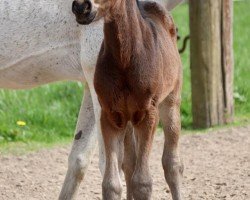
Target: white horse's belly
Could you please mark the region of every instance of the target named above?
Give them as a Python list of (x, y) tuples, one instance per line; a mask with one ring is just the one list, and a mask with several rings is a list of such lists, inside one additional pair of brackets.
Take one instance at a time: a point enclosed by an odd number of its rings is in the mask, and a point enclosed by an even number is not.
[[(66, 80), (80, 81), (84, 82), (84, 75), (83, 75), (80, 63), (79, 47), (80, 45), (73, 44), (71, 45), (43, 52), (39, 52), (36, 56), (36, 54), (30, 55), (24, 59), (21, 59), (20, 61), (12, 63), (7, 67), (0, 69), (0, 88), (20, 89), (24, 89), (31, 88), (44, 84), (57, 81)], [(66, 51), (74, 51), (75, 55), (70, 54)]]

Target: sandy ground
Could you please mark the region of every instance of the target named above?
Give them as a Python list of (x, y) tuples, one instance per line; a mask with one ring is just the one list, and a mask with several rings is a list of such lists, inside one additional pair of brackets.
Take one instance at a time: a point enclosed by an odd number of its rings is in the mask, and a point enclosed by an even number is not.
[[(181, 139), (181, 150), (185, 168), (183, 182), (183, 191), (185, 199), (195, 200), (204, 199), (210, 200), (217, 199), (221, 199), (250, 200), (250, 126), (246, 127), (232, 128), (211, 132), (207, 134), (189, 135), (183, 135)], [(0, 155), (0, 200), (14, 200), (49, 199), (47, 200), (57, 199), (66, 172), (67, 162), (67, 156), (69, 152), (69, 146), (64, 148), (56, 148), (48, 150), (43, 150), (21, 156), (7, 156)], [(161, 158), (163, 143), (163, 134), (157, 134), (155, 138), (153, 151), (151, 158), (151, 171), (154, 179), (153, 200), (171, 199), (168, 187), (165, 183), (161, 163)], [(96, 154), (84, 181), (81, 186), (78, 199), (86, 199), (88, 200), (101, 199), (101, 177), (97, 167), (97, 162), (98, 158)], [(125, 191), (122, 195), (125, 196)]]

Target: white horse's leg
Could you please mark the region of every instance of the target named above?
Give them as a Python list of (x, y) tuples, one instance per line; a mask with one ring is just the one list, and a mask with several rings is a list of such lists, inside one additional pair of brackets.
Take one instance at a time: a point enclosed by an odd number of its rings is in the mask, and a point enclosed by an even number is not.
[(88, 83), (92, 99), (94, 109), (96, 124), (98, 141), (99, 145), (99, 168), (101, 172), (102, 175), (104, 175), (105, 167), (105, 151), (104, 144), (101, 132), (100, 118), (101, 114), (101, 110), (100, 106), (94, 87), (94, 79), (95, 67), (100, 48), (103, 38), (103, 31), (99, 31), (103, 29), (103, 21), (101, 20), (96, 22), (95, 22), (89, 26), (82, 26), (81, 43), (81, 54), (80, 52), (81, 59), (81, 63), (82, 69), (85, 79)]
[(94, 74), (95, 68), (93, 67), (84, 67), (83, 70), (86, 81), (88, 82), (91, 95), (93, 104), (95, 117), (97, 133), (98, 142), (99, 150), (99, 168), (102, 175), (103, 176), (105, 171), (106, 159), (105, 154), (105, 150), (103, 138), (101, 132), (101, 126), (100, 122), (101, 112), (101, 108), (99, 103), (98, 98), (95, 91), (93, 81), (94, 83)]
[(85, 92), (79, 115), (75, 136), (71, 152), (69, 156), (68, 165), (68, 169), (66, 177), (59, 198), (61, 200), (70, 200), (75, 198), (80, 184), (87, 170), (89, 164), (93, 155), (96, 146), (97, 140), (97, 133), (95, 123), (94, 109), (90, 92), (89, 88), (86, 84), (85, 88)]
[(100, 111), (101, 109), (98, 101), (93, 101), (94, 107), (98, 107), (98, 111), (96, 112), (95, 113), (96, 124), (97, 132), (98, 138), (97, 136), (98, 141), (99, 153), (99, 169), (103, 178), (103, 175), (104, 177), (106, 162), (105, 148), (104, 144), (103, 137), (101, 133), (101, 126), (100, 121), (101, 113)]
[(97, 132), (98, 141), (99, 153), (99, 168), (102, 175), (103, 177), (104, 175), (106, 162), (105, 149), (103, 138), (101, 132), (101, 125), (100, 121), (101, 113), (101, 109), (96, 93), (94, 89), (94, 86), (90, 87), (91, 94), (94, 107), (95, 115), (96, 124)]

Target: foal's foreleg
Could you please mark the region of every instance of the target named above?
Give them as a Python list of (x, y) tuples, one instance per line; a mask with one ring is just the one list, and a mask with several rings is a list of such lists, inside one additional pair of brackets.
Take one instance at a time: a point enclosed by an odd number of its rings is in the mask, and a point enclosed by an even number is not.
[(137, 160), (135, 170), (132, 179), (133, 196), (135, 200), (149, 200), (151, 199), (152, 189), (152, 179), (149, 170), (149, 156), (151, 149), (154, 135), (155, 129), (158, 123), (158, 110), (153, 106), (145, 113), (145, 117), (142, 122), (141, 122), (137, 125), (135, 125), (135, 133), (137, 140)]
[(97, 133), (95, 125), (95, 120), (93, 108), (92, 100), (88, 86), (85, 86), (85, 91), (84, 98), (79, 115), (74, 141), (71, 152), (69, 156), (68, 163), (68, 169), (67, 173), (62, 190), (61, 191), (59, 199), (62, 200), (70, 200), (75, 198), (80, 184), (87, 170), (89, 164), (93, 155), (96, 146), (97, 140)]
[(162, 162), (165, 174), (165, 178), (170, 188), (173, 200), (181, 200), (181, 193), (180, 189), (181, 181), (180, 179), (183, 171), (183, 166), (180, 159), (179, 154), (178, 148), (179, 136), (181, 128), (180, 115), (180, 99), (179, 95), (172, 93), (161, 103), (160, 109), (160, 118), (163, 126), (165, 137), (164, 149), (163, 153)]
[(127, 200), (133, 200), (132, 185), (132, 177), (135, 169), (136, 161), (136, 143), (134, 134), (133, 127), (131, 123), (128, 123), (125, 134), (124, 145), (124, 157), (122, 165), (122, 167), (125, 177), (127, 189)]
[(106, 159), (106, 164), (104, 176), (102, 184), (102, 188), (103, 200), (119, 200), (121, 199), (122, 191), (122, 185), (120, 177), (121, 170), (122, 166), (123, 156), (123, 145), (125, 133), (124, 130), (121, 130), (113, 126), (110, 122), (105, 112), (101, 112), (101, 125), (103, 138), (105, 147)]

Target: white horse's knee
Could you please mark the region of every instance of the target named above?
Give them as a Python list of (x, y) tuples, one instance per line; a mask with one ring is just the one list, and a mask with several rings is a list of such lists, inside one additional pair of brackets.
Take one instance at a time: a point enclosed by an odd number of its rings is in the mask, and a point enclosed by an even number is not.
[(73, 173), (77, 178), (82, 179), (84, 176), (87, 170), (89, 163), (89, 161), (88, 160), (83, 157), (85, 156), (79, 155), (72, 155), (72, 153), (69, 157), (68, 162), (68, 169), (73, 172)]

